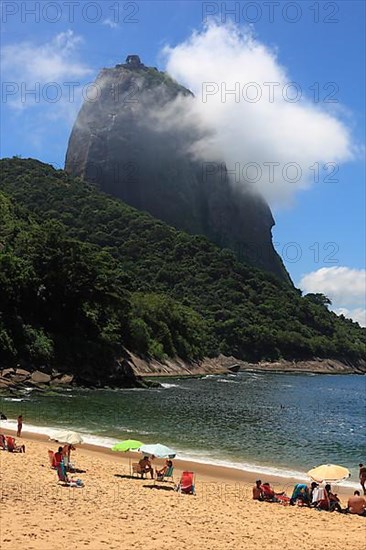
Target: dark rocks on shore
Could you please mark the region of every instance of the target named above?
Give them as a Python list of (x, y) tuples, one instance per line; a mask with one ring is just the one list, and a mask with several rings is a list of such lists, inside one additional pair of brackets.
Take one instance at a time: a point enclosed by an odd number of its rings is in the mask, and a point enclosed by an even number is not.
[(36, 386), (34, 387), (44, 388), (49, 386), (58, 385), (72, 386), (74, 382), (74, 375), (55, 373), (48, 373), (37, 370), (31, 368), (27, 369), (23, 368), (9, 368), (1, 369), (0, 367), (0, 389), (8, 389), (15, 388), (20, 389), (25, 387)]
[(101, 377), (92, 371), (82, 371), (75, 373), (68, 372), (66, 373), (57, 371), (47, 366), (44, 366), (36, 368), (30, 365), (22, 365), (16, 368), (0, 368), (0, 390), (15, 391), (23, 389), (27, 387), (33, 387), (39, 390), (53, 389), (65, 387), (80, 387), (97, 388), (106, 387), (123, 388), (148, 387), (159, 384), (143, 380), (134, 370), (132, 367), (130, 356), (126, 350), (125, 356), (116, 361), (114, 367), (110, 373)]

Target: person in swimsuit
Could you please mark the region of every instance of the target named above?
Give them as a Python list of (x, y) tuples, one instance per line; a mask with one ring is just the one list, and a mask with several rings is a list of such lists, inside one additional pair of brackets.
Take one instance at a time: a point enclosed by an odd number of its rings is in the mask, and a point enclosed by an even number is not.
[(152, 466), (148, 456), (144, 456), (139, 462), (139, 463), (141, 470), (141, 474), (143, 477), (143, 474), (150, 472), (151, 478), (152, 479), (154, 478), (154, 474)]
[(25, 445), (17, 445), (15, 440), (16, 439), (10, 436), (8, 436), (6, 437), (7, 449), (8, 451), (14, 453), (25, 453)]
[(263, 501), (263, 493), (261, 488), (262, 482), (261, 480), (256, 480), (255, 485), (252, 490), (253, 494), (253, 500)]
[(359, 464), (359, 469), (360, 467), (359, 474), (360, 483), (361, 485), (363, 490), (363, 494), (366, 495), (366, 490), (365, 486), (366, 480), (366, 468), (363, 464)]
[(172, 467), (173, 467), (173, 462), (169, 459), (167, 459), (165, 465), (160, 470), (156, 469), (156, 476), (159, 480), (159, 478), (163, 478), (167, 471)]
[(19, 415), (17, 421), (17, 437), (21, 437), (22, 426), (23, 424), (23, 419), (22, 415)]
[(56, 467), (57, 468), (62, 461), (63, 463), (63, 449), (60, 445), (57, 452), (55, 452), (54, 457), (54, 467)]
[(353, 496), (348, 499), (348, 503), (347, 507), (345, 511), (347, 513), (359, 515), (364, 516), (366, 516), (366, 500), (365, 498), (360, 496), (360, 492), (356, 490)]

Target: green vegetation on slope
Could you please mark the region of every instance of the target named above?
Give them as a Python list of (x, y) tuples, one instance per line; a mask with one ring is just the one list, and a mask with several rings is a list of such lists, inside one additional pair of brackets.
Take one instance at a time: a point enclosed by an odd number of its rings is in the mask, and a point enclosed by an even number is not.
[(107, 369), (124, 346), (134, 351), (159, 358), (178, 355), (188, 359), (223, 353), (250, 360), (286, 358), (299, 359), (314, 357), (345, 358), (355, 362), (364, 356), (366, 331), (354, 323), (329, 311), (322, 295), (305, 296), (269, 274), (238, 262), (231, 251), (221, 250), (203, 237), (185, 234), (100, 192), (83, 182), (70, 178), (65, 172), (31, 159), (25, 160), (14, 158), (0, 161), (1, 174), (0, 185), (0, 361), (13, 363), (22, 359), (38, 364), (46, 361), (61, 368)]

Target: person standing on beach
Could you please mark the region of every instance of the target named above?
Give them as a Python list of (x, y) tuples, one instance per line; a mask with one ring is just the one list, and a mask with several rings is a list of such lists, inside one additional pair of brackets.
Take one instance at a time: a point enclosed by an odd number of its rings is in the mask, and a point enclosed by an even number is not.
[(365, 486), (366, 480), (366, 468), (364, 465), (360, 463), (359, 466), (360, 470), (359, 471), (359, 475), (360, 483), (362, 487), (363, 491), (363, 494), (366, 495), (366, 490)]
[(19, 415), (17, 419), (17, 437), (21, 437), (21, 433), (23, 424), (23, 419), (22, 415)]

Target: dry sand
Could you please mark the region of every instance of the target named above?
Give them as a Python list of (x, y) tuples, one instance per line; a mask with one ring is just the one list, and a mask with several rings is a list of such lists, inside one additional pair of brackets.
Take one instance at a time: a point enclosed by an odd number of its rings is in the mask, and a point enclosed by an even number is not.
[[(129, 457), (125, 455), (83, 445), (73, 454), (73, 462), (86, 473), (74, 474), (85, 482), (85, 488), (69, 488), (57, 484), (57, 473), (48, 466), (47, 448), (56, 450), (57, 444), (45, 441), (44, 437), (30, 434), (17, 440), (26, 444), (26, 454), (16, 454), (0, 451), (1, 498), (0, 507), (0, 550), (23, 548), (27, 550), (61, 550), (65, 548), (99, 550), (107, 549), (168, 550), (224, 550), (281, 548), (290, 550), (313, 549), (346, 550), (366, 550), (366, 518), (258, 502), (251, 500), (251, 489), (256, 475), (229, 469), (175, 461), (175, 480), (178, 481), (182, 469), (195, 469), (197, 496), (181, 495), (175, 492), (171, 482), (157, 483), (152, 480), (130, 479), (129, 474)], [(287, 494), (291, 494), (294, 480), (269, 478), (278, 490), (287, 489)], [(344, 490), (340, 492), (344, 504), (349, 491)]]

